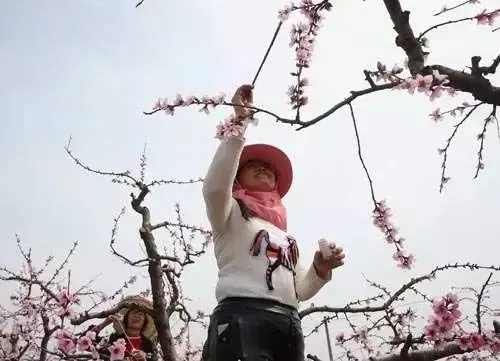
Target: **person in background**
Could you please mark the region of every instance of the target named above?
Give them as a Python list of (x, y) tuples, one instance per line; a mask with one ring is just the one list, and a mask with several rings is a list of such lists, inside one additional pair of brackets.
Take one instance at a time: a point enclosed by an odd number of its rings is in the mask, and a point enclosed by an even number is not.
[[(345, 258), (342, 248), (327, 242), (327, 252), (318, 250), (310, 267), (306, 268), (302, 265), (297, 240), (288, 232), (286, 208), (281, 201), (292, 185), (293, 172), (290, 160), (280, 149), (268, 144), (257, 144), (245, 145), (244, 135), (232, 135), (220, 143), (211, 162), (203, 184), (203, 194), (207, 214), (213, 233), (214, 251), (219, 273), (215, 292), (218, 303), (211, 316), (207, 340), (203, 348), (202, 359), (206, 361), (235, 361), (239, 359), (247, 361), (304, 361), (304, 342), (298, 310), (298, 302), (311, 299), (332, 277), (332, 269), (342, 266)], [(236, 118), (244, 123), (244, 133), (251, 115), (247, 107), (252, 106), (253, 86), (243, 84), (235, 93), (232, 102)]]
[[(118, 306), (123, 305), (119, 309), (118, 313), (110, 316), (97, 326), (91, 326), (90, 330), (94, 332), (98, 335), (108, 325), (113, 324), (115, 331), (109, 337), (105, 346), (98, 350), (100, 357), (108, 361), (110, 353), (108, 347), (121, 338), (125, 340), (125, 354), (126, 360), (135, 361), (156, 361), (155, 343), (156, 331), (153, 318), (148, 314), (139, 309), (146, 309), (153, 310), (153, 306), (150, 301), (140, 296), (128, 296), (121, 300)], [(124, 305), (128, 305), (133, 304), (130, 308)], [(99, 341), (100, 337), (95, 339)]]

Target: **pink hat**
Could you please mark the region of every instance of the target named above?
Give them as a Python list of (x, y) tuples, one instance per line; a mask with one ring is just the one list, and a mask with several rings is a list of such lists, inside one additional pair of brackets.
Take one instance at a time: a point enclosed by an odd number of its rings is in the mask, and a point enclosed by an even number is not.
[(240, 158), (239, 167), (240, 168), (250, 161), (255, 160), (263, 161), (272, 165), (277, 173), (277, 190), (281, 198), (285, 196), (291, 187), (293, 176), (293, 172), (291, 163), (287, 155), (279, 149), (273, 146), (266, 144), (251, 144), (244, 147)]

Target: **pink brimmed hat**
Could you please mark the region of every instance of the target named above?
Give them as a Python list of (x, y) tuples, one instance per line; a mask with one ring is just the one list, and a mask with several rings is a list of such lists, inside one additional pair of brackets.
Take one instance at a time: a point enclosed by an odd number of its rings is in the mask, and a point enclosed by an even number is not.
[(276, 147), (266, 144), (252, 144), (244, 147), (240, 158), (239, 167), (240, 168), (250, 161), (255, 160), (263, 161), (272, 165), (277, 173), (277, 190), (281, 198), (285, 197), (291, 186), (293, 178), (293, 169), (290, 160), (286, 154)]

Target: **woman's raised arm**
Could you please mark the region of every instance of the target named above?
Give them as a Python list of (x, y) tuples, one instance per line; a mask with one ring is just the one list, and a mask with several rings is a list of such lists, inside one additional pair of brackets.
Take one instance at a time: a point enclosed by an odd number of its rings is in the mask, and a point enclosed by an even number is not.
[(245, 142), (244, 137), (231, 137), (220, 144), (213, 158), (205, 178), (202, 189), (207, 211), (207, 215), (214, 231), (218, 231), (222, 230), (229, 216), (232, 203), (232, 186), (237, 172), (239, 159)]
[[(223, 228), (230, 214), (232, 202), (232, 191), (233, 183), (237, 173), (240, 156), (246, 139), (242, 136), (233, 136), (222, 141), (215, 153), (205, 178), (202, 189), (207, 211), (207, 215), (214, 231), (221, 231)], [(236, 116), (243, 119), (248, 117), (248, 110), (241, 106), (247, 106), (252, 103), (252, 91), (253, 87), (249, 85), (243, 85), (237, 89), (232, 100)], [(246, 123), (243, 128), (246, 129)]]

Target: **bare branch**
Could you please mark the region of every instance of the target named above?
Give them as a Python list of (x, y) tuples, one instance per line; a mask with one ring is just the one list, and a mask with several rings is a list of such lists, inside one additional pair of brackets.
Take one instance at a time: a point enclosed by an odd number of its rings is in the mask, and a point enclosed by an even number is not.
[(165, 300), (164, 284), (162, 275), (163, 271), (153, 234), (151, 230), (150, 212), (148, 207), (141, 205), (149, 191), (147, 187), (140, 185), (141, 191), (137, 197), (131, 194), (132, 199), (131, 203), (132, 207), (142, 218), (142, 225), (139, 231), (140, 236), (144, 243), (148, 257), (150, 258), (149, 263), (148, 270), (150, 277), (154, 308), (154, 319), (164, 359), (167, 361), (176, 361), (177, 357), (175, 348), (173, 346), (173, 337), (171, 332), (170, 325), (166, 311), (168, 307)]
[(483, 296), (487, 286), (491, 279), (493, 275), (493, 271), (492, 273), (491, 271), (487, 279), (481, 288), (477, 298), (476, 312), (476, 316), (478, 331), (478, 333), (481, 333), (482, 328), (481, 321), (481, 304)]
[(413, 286), (424, 281), (432, 280), (438, 272), (460, 269), (469, 270), (473, 271), (482, 269), (485, 270), (500, 271), (500, 266), (485, 266), (468, 263), (460, 264), (456, 263), (437, 267), (427, 274), (419, 277), (413, 278), (396, 291), (383, 303), (377, 306), (355, 307), (350, 306), (340, 307), (318, 306), (313, 306), (305, 309), (299, 312), (300, 317), (303, 318), (314, 313), (321, 312), (339, 313), (348, 314), (382, 312), (396, 301), (408, 290)]
[(336, 104), (329, 109), (323, 113), (308, 121), (299, 121), (288, 119), (281, 119), (277, 120), (286, 124), (296, 124), (300, 126), (297, 130), (298, 131), (311, 126), (315, 124), (329, 116), (341, 108), (352, 103), (356, 99), (361, 96), (384, 90), (391, 89), (395, 87), (398, 83), (387, 83), (389, 84), (384, 84), (372, 86), (363, 90), (351, 91), (351, 95), (340, 102)]
[[(440, 23), (434, 25), (424, 31), (419, 35), (418, 40), (422, 39), (424, 35), (425, 35), (431, 31), (442, 27), (445, 26), (453, 24), (462, 23), (462, 22), (476, 20), (476, 16), (471, 16), (473, 17), (468, 17), (452, 20), (447, 21)], [(492, 14), (496, 11), (492, 11), (492, 12), (485, 14), (486, 15)]]
[[(42, 282), (36, 279), (29, 279), (19, 276), (0, 276), (0, 280), (8, 281), (19, 282), (29, 285), (37, 285), (48, 295), (54, 300), (58, 301), (58, 296)], [(5, 271), (7, 270), (2, 268), (0, 271)]]
[(441, 175), (439, 188), (439, 192), (442, 193), (445, 185), (450, 179), (450, 178), (446, 176), (446, 164), (448, 156), (448, 151), (451, 145), (451, 143), (457, 133), (460, 126), (464, 124), (464, 122), (484, 103), (478, 103), (471, 108), (460, 122), (454, 125), (454, 129), (452, 133), (448, 139), (444, 148), (438, 149), (439, 153), (443, 155), (443, 158), (441, 166)]
[(474, 178), (475, 180), (478, 176), (480, 171), (485, 167), (483, 159), (484, 147), (484, 143), (486, 136), (486, 134), (487, 126), (496, 120), (496, 107), (498, 106), (494, 106), (493, 105), (492, 110), (488, 116), (484, 119), (482, 131), (479, 133), (477, 137), (480, 142), (480, 147), (478, 153), (478, 159), (475, 173)]

